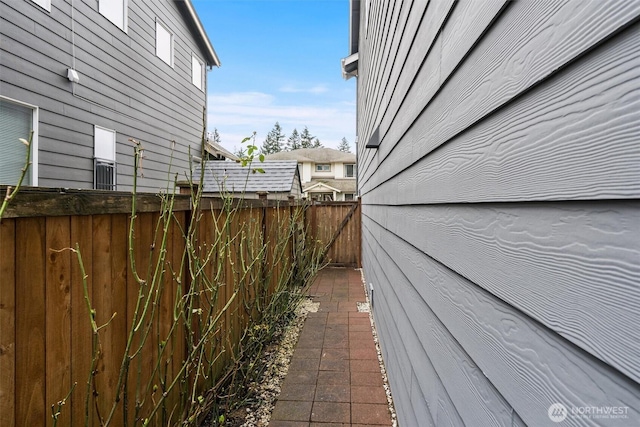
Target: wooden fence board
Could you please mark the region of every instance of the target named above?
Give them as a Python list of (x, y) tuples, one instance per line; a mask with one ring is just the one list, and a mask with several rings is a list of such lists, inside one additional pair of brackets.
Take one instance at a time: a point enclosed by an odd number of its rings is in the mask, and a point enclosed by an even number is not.
[(45, 312), (45, 218), (22, 218), (16, 222), (16, 258), (22, 261), (17, 263), (16, 270), (16, 338), (16, 405), (16, 424), (26, 426), (45, 425), (47, 415), (45, 395), (46, 366), (45, 361)]
[[(127, 234), (129, 222), (127, 214), (113, 214), (111, 218), (110, 254), (111, 258), (111, 286), (109, 292), (109, 299), (112, 304), (109, 311), (115, 316), (106, 330), (102, 343), (104, 351), (109, 346), (109, 358), (105, 352), (105, 369), (108, 371), (114, 398), (118, 390), (116, 389), (117, 383), (117, 376), (120, 369), (125, 351), (127, 338), (127, 311), (128, 307), (127, 300), (127, 255), (128, 243)], [(115, 412), (114, 419), (123, 420), (123, 405), (118, 405)]]
[[(63, 249), (70, 247), (70, 217), (66, 216), (59, 217), (47, 217), (46, 222), (46, 290), (45, 294), (46, 308), (46, 333), (45, 337), (46, 359), (46, 408), (58, 404), (71, 390), (72, 385), (70, 372), (71, 356), (71, 297), (70, 290), (71, 268), (71, 252)], [(60, 407), (60, 414), (58, 420), (58, 425), (69, 425), (71, 421), (71, 414), (66, 407)], [(53, 425), (53, 418), (47, 415), (47, 426)]]
[(15, 313), (15, 264), (15, 220), (7, 219), (0, 222), (0, 276), (3, 280), (0, 280), (0, 426), (15, 427)]
[[(162, 227), (166, 227), (167, 231), (165, 246), (165, 258), (162, 265), (163, 273), (161, 284), (162, 287), (160, 300), (158, 322), (158, 339), (159, 343), (158, 350), (161, 357), (162, 363), (159, 368), (158, 377), (158, 392), (162, 393), (166, 392), (166, 383), (171, 381), (173, 373), (173, 367), (171, 357), (171, 352), (173, 348), (170, 337), (173, 320), (174, 292), (172, 292), (173, 278), (170, 267), (173, 260), (173, 244), (175, 232), (175, 228), (171, 219), (172, 218), (162, 217)], [(167, 425), (167, 420), (168, 412), (166, 408), (171, 406), (175, 394), (171, 393), (167, 398), (165, 406), (162, 411), (162, 417), (158, 419), (162, 424)]]
[[(107, 323), (117, 309), (112, 294), (112, 276), (111, 261), (112, 257), (111, 238), (112, 232), (111, 221), (112, 215), (95, 215), (93, 219), (93, 247), (92, 251), (93, 267), (93, 296), (91, 301), (95, 312), (95, 321), (99, 327)], [(109, 381), (110, 372), (117, 357), (112, 348), (114, 336), (112, 323), (110, 326), (102, 329), (99, 334), (100, 346), (100, 354), (97, 362), (95, 378), (96, 387), (102, 391), (97, 398), (100, 417), (107, 417), (111, 407), (107, 402), (113, 402), (116, 392), (114, 383)]]
[[(90, 373), (92, 346), (92, 335), (90, 327), (90, 315), (85, 301), (84, 292), (83, 277), (75, 252), (72, 257), (71, 269), (71, 374), (73, 382), (77, 384), (69, 403), (69, 407), (65, 410), (70, 410), (72, 419), (71, 425), (85, 425), (85, 402), (87, 398), (90, 400), (89, 405), (93, 405), (93, 397), (91, 393), (87, 394), (87, 383)], [(75, 248), (78, 244), (85, 268), (88, 296), (92, 298), (93, 266), (93, 235), (92, 216), (71, 216), (71, 245)], [(88, 425), (93, 426), (95, 421), (90, 417)]]
[[(151, 316), (151, 312), (154, 308), (150, 300), (146, 312), (140, 313), (139, 317), (142, 321), (138, 335), (137, 347), (142, 345), (141, 353), (136, 357), (134, 374), (139, 377), (139, 381), (136, 393), (142, 404), (139, 414), (141, 418), (146, 417), (150, 411), (152, 403), (150, 397), (146, 393), (146, 385), (151, 383), (153, 372), (153, 368), (156, 362), (155, 351), (155, 339)], [(149, 291), (153, 278), (153, 272), (154, 250), (153, 248), (154, 239), (156, 213), (144, 213), (139, 215), (140, 224), (140, 237), (136, 245), (136, 250), (139, 251), (137, 260), (141, 277), (147, 281), (145, 285)], [(144, 302), (153, 297), (147, 290)]]
[[(169, 315), (177, 319), (176, 329), (170, 340), (171, 346), (171, 364), (170, 375), (167, 377), (172, 381), (178, 374), (186, 355), (185, 348), (185, 325), (179, 312), (174, 311), (175, 303), (181, 296), (185, 290), (184, 285), (186, 278), (186, 268), (182, 268), (183, 254), (185, 250), (185, 236), (187, 221), (187, 214), (184, 212), (175, 212), (175, 219), (172, 223), (173, 241), (171, 255), (171, 266), (172, 278), (170, 290), (174, 304), (171, 309)], [(179, 404), (179, 398), (180, 384), (176, 384), (170, 395), (168, 406), (168, 420), (167, 425), (174, 425), (179, 415), (175, 410)]]
[[(134, 263), (138, 277), (143, 277), (139, 267), (143, 265), (138, 256), (142, 246), (141, 237), (140, 214), (137, 214), (134, 222), (132, 235), (133, 239), (131, 243), (132, 251), (128, 251), (127, 256), (127, 311), (126, 315), (127, 321), (127, 329), (129, 332), (134, 325), (134, 315), (138, 302), (138, 294), (140, 286), (132, 268)], [(136, 392), (136, 386), (137, 378), (134, 374), (137, 367), (137, 360), (132, 360), (129, 366), (125, 385), (126, 393), (126, 403), (127, 407), (123, 416), (129, 425), (132, 425), (135, 418)], [(139, 343), (134, 339), (131, 343), (129, 354), (132, 354)]]

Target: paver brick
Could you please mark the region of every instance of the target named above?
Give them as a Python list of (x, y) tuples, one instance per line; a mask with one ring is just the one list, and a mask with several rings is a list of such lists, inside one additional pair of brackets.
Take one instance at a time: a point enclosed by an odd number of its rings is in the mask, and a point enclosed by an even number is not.
[(299, 384), (310, 384), (315, 385), (318, 379), (318, 374), (319, 374), (318, 370), (306, 371), (292, 371), (290, 368), (284, 381), (286, 382), (289, 381)]
[(298, 384), (291, 382), (284, 382), (282, 385), (280, 394), (278, 397), (279, 400), (296, 401), (313, 401), (315, 393), (315, 386), (312, 384)]
[(354, 403), (351, 405), (352, 413), (352, 422), (368, 425), (391, 425), (391, 419), (388, 407), (386, 404), (368, 404)]
[(349, 359), (350, 354), (349, 353), (349, 349), (339, 348), (323, 348), (321, 352), (321, 360), (328, 359)]
[(290, 421), (305, 421), (309, 423), (313, 402), (309, 401), (307, 402), (293, 401), (279, 400), (276, 404), (271, 417), (272, 420)]
[(319, 371), (317, 374), (317, 384), (320, 385), (331, 384), (350, 385), (350, 376), (348, 373), (336, 371)]
[(376, 359), (355, 359), (357, 360), (351, 359), (350, 362), (350, 368), (351, 372), (375, 372), (380, 373), (380, 367), (379, 362), (376, 357)]
[(349, 371), (349, 359), (322, 359), (320, 362), (320, 371), (338, 371), (348, 373)]
[(342, 402), (321, 402), (315, 401), (313, 404), (313, 408), (311, 414), (311, 422), (326, 422), (351, 423), (351, 417), (350, 404)]
[(318, 370), (319, 366), (320, 358), (315, 358), (313, 359), (292, 359), (290, 363), (289, 370), (294, 371), (309, 371)]
[(351, 394), (349, 385), (320, 385), (316, 387), (316, 388), (314, 401), (329, 402), (350, 402), (350, 396)]
[(387, 397), (385, 391), (383, 387), (357, 386), (351, 386), (351, 402), (356, 403), (383, 404), (387, 404)]
[(310, 424), (307, 422), (297, 421), (293, 421), (273, 420), (273, 419), (269, 421), (269, 427), (308, 427)]
[(355, 386), (381, 386), (383, 385), (381, 373), (379, 372), (351, 372), (351, 384)]

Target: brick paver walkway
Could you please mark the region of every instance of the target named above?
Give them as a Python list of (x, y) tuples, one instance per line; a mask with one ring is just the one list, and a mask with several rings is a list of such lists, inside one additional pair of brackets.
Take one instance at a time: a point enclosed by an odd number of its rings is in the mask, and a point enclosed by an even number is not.
[(309, 314), (297, 343), (287, 375), (282, 385), (282, 390), (271, 417), (270, 427), (314, 427), (392, 425), (368, 314), (357, 312), (356, 302), (365, 302), (365, 297), (360, 272), (354, 269), (336, 268), (325, 268), (319, 274), (310, 290), (315, 302), (321, 303), (318, 312)]

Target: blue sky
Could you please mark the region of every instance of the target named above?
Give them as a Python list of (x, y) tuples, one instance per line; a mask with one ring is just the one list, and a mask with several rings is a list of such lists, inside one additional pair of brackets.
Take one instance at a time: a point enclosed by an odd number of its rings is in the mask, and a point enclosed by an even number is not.
[(355, 128), (355, 79), (343, 80), (341, 74), (340, 59), (348, 55), (349, 0), (192, 0), (194, 6), (223, 65), (208, 72), (208, 129), (218, 128), (223, 145), (229, 149), (240, 146), (241, 139), (256, 131), (259, 145), (277, 120), (288, 137), (294, 128), (301, 130), (306, 125), (314, 136), (318, 137), (324, 146), (335, 148), (342, 138), (346, 136), (354, 152)]

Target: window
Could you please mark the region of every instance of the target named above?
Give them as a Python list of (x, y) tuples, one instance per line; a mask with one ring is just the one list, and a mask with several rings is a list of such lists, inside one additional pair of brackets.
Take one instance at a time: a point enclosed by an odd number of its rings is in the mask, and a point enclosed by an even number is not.
[(344, 176), (347, 178), (354, 178), (356, 174), (356, 165), (354, 164), (348, 164), (344, 165)]
[(192, 54), (192, 82), (198, 89), (203, 90), (204, 64), (203, 62), (199, 60), (196, 56)]
[(173, 66), (173, 34), (163, 25), (158, 21), (156, 21), (156, 55), (166, 63), (171, 66)]
[(353, 193), (345, 193), (344, 196), (344, 200), (347, 201), (351, 201), (355, 200), (354, 195)]
[(333, 194), (331, 193), (312, 193), (311, 198), (312, 200), (321, 201), (333, 201)]
[(17, 184), (26, 160), (26, 146), (19, 142), (19, 138), (28, 139), (30, 132), (34, 132), (31, 147), (31, 165), (23, 181), (23, 185), (37, 186), (38, 168), (38, 111), (37, 107), (6, 98), (0, 97), (0, 154), (0, 184), (11, 185)]
[(127, 30), (127, 11), (128, 9), (127, 0), (99, 0), (98, 7), (99, 13), (101, 14), (119, 28), (126, 32)]
[(316, 172), (330, 172), (331, 170), (331, 165), (329, 164), (316, 164)]
[(94, 189), (112, 190), (116, 190), (116, 164), (115, 159), (116, 137), (116, 132), (99, 126), (94, 126)]
[(116, 191), (115, 175), (115, 162), (111, 162), (103, 161), (98, 159), (94, 159), (95, 163), (94, 168), (94, 177), (95, 189), (104, 190), (109, 190)]
[(34, 3), (41, 7), (49, 12), (51, 11), (51, 0), (32, 0)]

